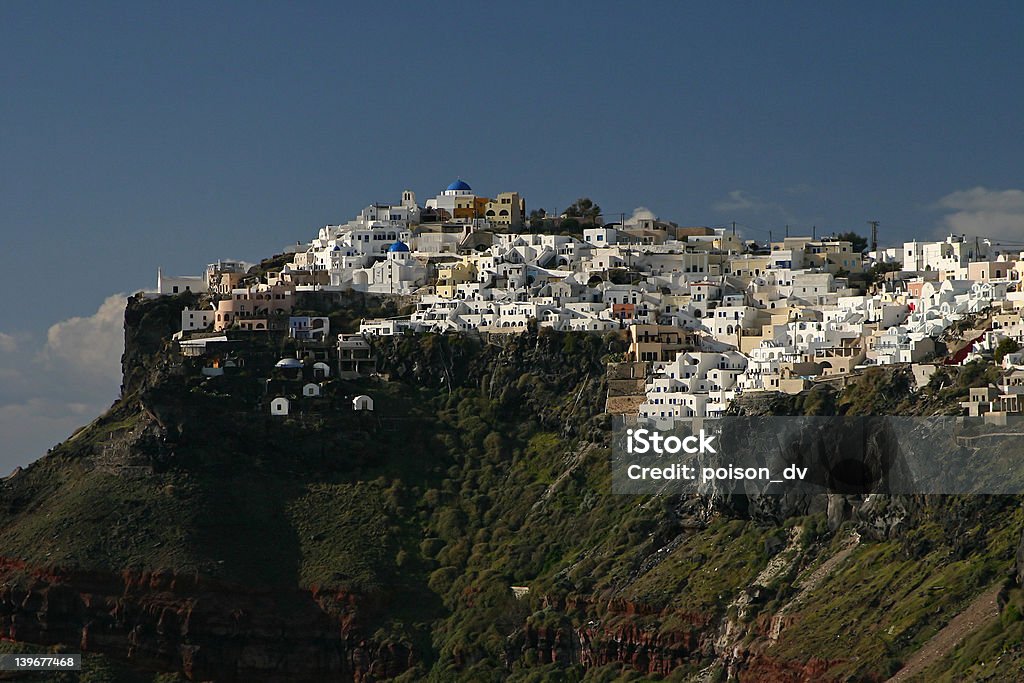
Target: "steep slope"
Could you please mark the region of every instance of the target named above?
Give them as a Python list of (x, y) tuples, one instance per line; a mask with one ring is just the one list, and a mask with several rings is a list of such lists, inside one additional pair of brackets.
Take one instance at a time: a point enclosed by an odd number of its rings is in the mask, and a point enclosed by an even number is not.
[[(771, 511), (727, 499), (618, 496), (610, 492), (605, 363), (623, 349), (620, 337), (531, 332), (490, 343), (463, 336), (430, 335), (377, 340), (374, 349), (382, 378), (325, 382), (325, 397), (286, 418), (269, 416), (262, 381), (292, 342), (271, 337), (245, 346), (246, 365), (236, 374), (205, 378), (166, 342), (187, 297), (131, 300), (126, 316), (125, 395), (112, 409), (29, 468), (0, 484), (0, 633), (15, 641), (101, 653), (138, 671), (176, 671), (192, 680), (625, 680), (637, 675), (684, 680), (884, 680), (990, 585), (1007, 577), (1021, 534), (1022, 512), (1014, 498), (818, 499)], [(817, 414), (948, 409), (977, 376), (956, 377), (911, 399), (899, 372), (873, 374), (841, 392), (825, 390), (738, 407), (745, 412)], [(343, 321), (380, 302), (344, 297), (306, 303)], [(971, 669), (988, 652), (967, 641), (948, 655), (947, 668)], [(1019, 623), (1003, 614), (987, 639), (1012, 654)], [(374, 413), (354, 412), (349, 400), (362, 392), (375, 397)], [(1005, 600), (1016, 606), (1020, 591), (1008, 585)]]

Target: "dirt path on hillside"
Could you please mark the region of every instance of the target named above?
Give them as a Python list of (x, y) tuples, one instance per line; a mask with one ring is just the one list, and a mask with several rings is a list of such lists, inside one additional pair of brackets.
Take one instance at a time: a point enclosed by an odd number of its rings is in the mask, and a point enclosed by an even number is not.
[(855, 549), (860, 543), (860, 535), (854, 530), (837, 553), (828, 558), (797, 583), (798, 591), (794, 597), (785, 604), (772, 618), (770, 626), (769, 640), (772, 645), (777, 642), (786, 623), (788, 614), (799, 608), (810, 593), (820, 585)]
[(919, 673), (928, 666), (952, 651), (966, 636), (999, 616), (997, 597), (1003, 585), (1001, 581), (987, 589), (980, 595), (963, 611), (956, 616), (942, 629), (909, 658), (903, 668), (885, 683), (897, 683), (908, 680)]

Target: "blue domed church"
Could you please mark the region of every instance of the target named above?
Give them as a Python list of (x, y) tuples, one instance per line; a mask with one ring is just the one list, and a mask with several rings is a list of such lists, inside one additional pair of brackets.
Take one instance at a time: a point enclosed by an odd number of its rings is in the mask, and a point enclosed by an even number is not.
[(463, 219), (472, 219), (475, 215), (477, 207), (477, 198), (469, 184), (459, 178), (447, 186), (447, 188), (435, 197), (426, 201), (426, 208), (445, 213), (448, 220)]
[(398, 240), (388, 246), (384, 260), (376, 262), (369, 267), (355, 271), (353, 275), (352, 288), (358, 291), (398, 294), (412, 294), (425, 279), (427, 272), (425, 267), (414, 258), (409, 247), (405, 242)]
[(436, 197), (427, 200), (426, 207), (444, 215), (444, 220), (467, 223), (480, 219), (485, 220), (493, 224), (511, 227), (517, 227), (522, 225), (526, 209), (524, 200), (517, 192), (502, 192), (494, 199), (476, 194), (468, 183), (458, 178)]

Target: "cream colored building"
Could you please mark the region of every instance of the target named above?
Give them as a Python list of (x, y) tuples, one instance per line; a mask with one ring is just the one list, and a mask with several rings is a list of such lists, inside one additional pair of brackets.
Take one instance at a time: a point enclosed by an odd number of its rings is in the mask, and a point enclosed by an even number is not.
[(741, 278), (748, 280), (762, 275), (770, 268), (771, 260), (771, 256), (737, 256), (729, 259), (725, 269), (725, 274)]
[(863, 257), (859, 254), (853, 251), (852, 244), (848, 241), (825, 238), (820, 239), (805, 236), (801, 237), (788, 237), (778, 242), (771, 242), (772, 253), (781, 254), (788, 252), (792, 254), (785, 267), (794, 269), (807, 268), (821, 268), (834, 274), (842, 270), (852, 273), (859, 273), (864, 271)]
[(680, 351), (692, 351), (699, 348), (698, 338), (694, 333), (677, 327), (661, 325), (633, 325), (629, 327), (630, 337), (630, 353), (633, 360), (648, 362), (672, 362)]
[(517, 227), (522, 225), (525, 212), (525, 200), (516, 192), (502, 192), (494, 199), (486, 203), (484, 210), (484, 218), (498, 225), (509, 227)]
[(458, 290), (458, 285), (475, 281), (478, 273), (476, 266), (470, 262), (463, 261), (443, 265), (438, 267), (438, 276), (435, 291), (438, 296), (451, 299), (456, 298)]

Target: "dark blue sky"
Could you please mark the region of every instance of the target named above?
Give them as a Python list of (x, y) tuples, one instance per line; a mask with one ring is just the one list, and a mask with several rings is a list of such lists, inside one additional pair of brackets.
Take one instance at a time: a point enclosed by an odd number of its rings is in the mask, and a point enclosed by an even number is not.
[[(612, 214), (647, 205), (661, 217), (685, 224), (742, 223), (755, 238), (788, 222), (799, 228), (866, 230), (867, 219), (882, 220), (883, 241), (936, 234), (953, 211), (983, 211), (1018, 196), (997, 194), (1023, 187), (1024, 11), (1019, 3), (666, 3), (550, 2), (474, 3), (0, 3), (0, 225), (7, 283), (27, 296), (6, 297), (0, 332), (40, 343), (47, 326), (70, 315), (91, 315), (108, 294), (153, 285), (157, 265), (179, 274), (195, 273), (216, 257), (254, 260), (313, 234), (320, 224), (347, 220), (368, 202), (395, 200), (407, 186), (423, 201), (459, 175), (484, 194), (518, 189), (531, 207), (558, 209), (587, 194)], [(958, 200), (942, 198), (974, 188), (983, 189)]]

